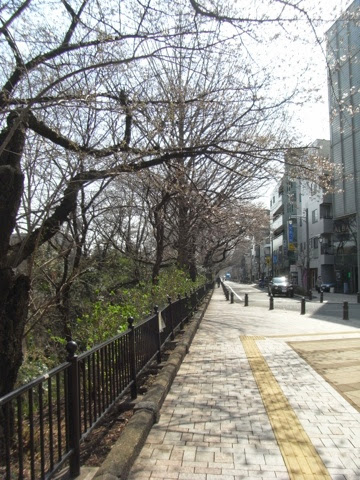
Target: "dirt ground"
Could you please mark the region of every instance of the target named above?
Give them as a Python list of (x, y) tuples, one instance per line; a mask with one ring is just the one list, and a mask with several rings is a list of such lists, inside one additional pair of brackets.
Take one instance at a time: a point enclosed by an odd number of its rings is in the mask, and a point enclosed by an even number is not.
[[(96, 428), (92, 431), (81, 445), (81, 466), (97, 467), (101, 465), (131, 418), (134, 412), (134, 407), (135, 403), (128, 397), (117, 402), (109, 412), (104, 417)], [(150, 369), (152, 373), (148, 373), (140, 382), (138, 390), (138, 399), (140, 399), (147, 391), (156, 378), (156, 373), (161, 369), (156, 364)], [(170, 352), (165, 352), (163, 355), (163, 361), (166, 361)]]

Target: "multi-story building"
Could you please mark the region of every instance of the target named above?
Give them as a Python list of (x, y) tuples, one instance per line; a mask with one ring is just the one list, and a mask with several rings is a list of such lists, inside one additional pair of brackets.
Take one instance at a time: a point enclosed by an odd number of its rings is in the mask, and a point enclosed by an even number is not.
[[(297, 246), (296, 230), (293, 229), (292, 222), (289, 223), (290, 218), (298, 214), (299, 185), (297, 181), (289, 177), (285, 173), (278, 186), (273, 190), (270, 200), (270, 238), (272, 257), (271, 271), (272, 276), (289, 275), (289, 271), (293, 272), (291, 266), (296, 263), (296, 244)], [(292, 279), (297, 283), (297, 278)]]
[[(313, 288), (319, 275), (324, 282), (334, 282), (334, 265), (332, 214), (332, 195), (324, 192), (316, 183), (292, 178), (287, 172), (272, 194), (270, 203), (271, 221), (272, 271), (273, 276), (286, 275), (291, 279), (293, 283), (307, 289)], [(316, 140), (311, 147), (302, 153), (303, 157), (314, 155), (328, 159), (330, 154), (330, 142), (326, 140)], [(287, 155), (291, 157), (292, 154), (299, 155), (298, 151), (293, 153), (290, 149)]]
[(360, 264), (360, 119), (360, 0), (355, 0), (344, 13), (327, 32), (327, 38), (329, 98), (330, 113), (331, 157), (334, 164), (337, 169), (335, 185), (336, 191), (333, 204), (334, 224), (334, 249), (335, 277), (338, 291), (357, 292), (360, 288), (359, 282)]
[[(335, 278), (334, 268), (333, 229), (333, 217), (332, 194), (326, 192), (314, 182), (304, 181), (299, 181), (300, 186), (299, 188), (300, 196), (298, 206), (298, 211), (297, 220), (294, 220), (297, 226), (297, 235), (298, 239), (297, 252), (297, 257), (298, 275), (301, 279), (300, 284), (305, 287), (312, 288), (316, 285), (317, 278), (320, 276), (324, 283), (329, 283), (334, 282)], [(328, 160), (330, 156), (330, 142), (327, 140), (316, 140), (307, 152), (308, 155), (315, 155), (319, 157), (323, 157)], [(309, 281), (306, 280), (309, 275)]]

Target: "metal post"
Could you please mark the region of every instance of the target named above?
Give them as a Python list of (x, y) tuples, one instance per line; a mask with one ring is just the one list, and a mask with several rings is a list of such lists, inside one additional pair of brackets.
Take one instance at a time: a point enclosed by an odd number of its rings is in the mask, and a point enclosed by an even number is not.
[(347, 301), (344, 301), (343, 304), (343, 320), (349, 320), (349, 306)]
[(301, 315), (305, 314), (305, 297), (302, 297), (301, 302)]
[(231, 290), (230, 297), (231, 301), (230, 302), (232, 305), (234, 302), (234, 294)]
[(169, 306), (170, 319), (171, 335), (171, 340), (174, 340), (175, 336), (174, 334), (173, 319), (173, 310), (171, 298), (169, 295), (167, 298)]
[(199, 298), (198, 291), (194, 288), (195, 304), (195, 310), (197, 310), (199, 303)]
[(360, 292), (358, 292), (357, 295), (357, 303), (360, 303)]
[[(161, 334), (159, 321), (156, 322), (157, 326), (157, 336), (158, 344), (157, 361), (159, 363), (161, 363)], [(157, 305), (155, 305), (154, 308), (154, 312), (157, 316), (158, 318), (158, 314), (159, 310)]]
[(191, 291), (191, 297), (192, 301), (191, 302), (192, 308), (191, 313), (193, 314), (196, 309), (196, 305), (197, 301), (195, 288), (192, 288)]
[(190, 303), (189, 297), (187, 291), (185, 294), (186, 305), (185, 309), (186, 307), (186, 323), (190, 322), (189, 321), (190, 307), (189, 303)]
[(305, 211), (306, 232), (306, 260), (307, 280), (307, 290), (309, 297), (310, 301), (311, 299), (311, 289), (310, 268), (310, 247), (309, 226), (309, 221), (308, 208), (306, 208)]
[(320, 303), (323, 303), (323, 292), (321, 289), (320, 294)]
[(77, 344), (73, 341), (69, 341), (66, 346), (66, 349), (68, 353), (67, 361), (71, 363), (68, 373), (67, 379), (68, 393), (68, 411), (69, 443), (72, 451), (69, 462), (70, 476), (74, 478), (80, 475), (80, 403), (79, 380), (78, 357), (75, 353), (77, 349)]
[(244, 305), (245, 307), (248, 306), (248, 295), (246, 292), (244, 300)]
[(133, 316), (128, 318), (129, 338), (129, 348), (130, 370), (130, 374), (132, 382), (131, 387), (131, 398), (137, 398), (137, 387), (136, 364), (136, 356), (135, 333), (133, 324), (134, 320)]
[(274, 300), (273, 295), (270, 295), (269, 304), (269, 310), (273, 310), (274, 308)]
[(176, 308), (178, 309), (180, 305), (180, 318), (181, 316), (180, 323), (180, 329), (183, 330), (184, 324), (184, 315), (185, 311), (183, 307), (183, 301), (181, 304), (181, 295), (180, 292), (177, 296), (178, 304), (179, 306)]

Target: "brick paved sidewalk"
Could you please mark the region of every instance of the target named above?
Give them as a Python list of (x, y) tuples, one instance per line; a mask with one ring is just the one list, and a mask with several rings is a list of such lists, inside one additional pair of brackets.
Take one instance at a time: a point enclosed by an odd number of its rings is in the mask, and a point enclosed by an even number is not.
[(247, 308), (226, 302), (220, 288), (215, 290), (210, 305), (161, 410), (160, 422), (153, 427), (143, 448), (129, 475), (129, 479), (196, 479), (200, 480), (231, 479), (318, 479), (355, 480), (360, 478), (360, 413), (295, 352), (287, 342), (327, 341), (339, 338), (360, 338), (360, 331), (354, 322), (342, 323), (321, 321), (291, 312), (270, 312), (263, 308)]

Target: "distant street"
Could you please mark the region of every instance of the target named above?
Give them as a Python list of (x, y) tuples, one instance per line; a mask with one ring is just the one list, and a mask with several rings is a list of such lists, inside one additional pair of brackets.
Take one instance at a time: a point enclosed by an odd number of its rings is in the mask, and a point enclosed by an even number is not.
[[(357, 299), (356, 295), (335, 294), (327, 292), (323, 292), (323, 303), (320, 303), (320, 295), (314, 290), (311, 302), (306, 297), (306, 314), (312, 314), (314, 318), (318, 316), (320, 318), (324, 316), (332, 317), (339, 319), (343, 319), (343, 302), (346, 301), (349, 305), (349, 315), (351, 315), (351, 319), (356, 319), (360, 320), (360, 304), (357, 304)], [(237, 303), (244, 303), (245, 294), (248, 294), (248, 299), (249, 307), (262, 307), (269, 310), (269, 305), (270, 299), (267, 288), (260, 288), (256, 286), (247, 284), (240, 284), (235, 282), (227, 281), (226, 284), (234, 293), (234, 301)], [(285, 296), (274, 296), (274, 310), (284, 310), (294, 312), (301, 311), (301, 296), (295, 295), (293, 299)]]

